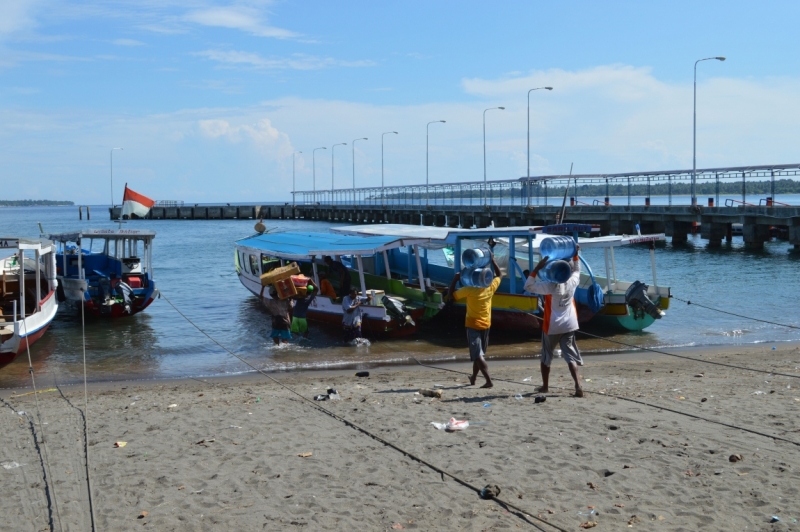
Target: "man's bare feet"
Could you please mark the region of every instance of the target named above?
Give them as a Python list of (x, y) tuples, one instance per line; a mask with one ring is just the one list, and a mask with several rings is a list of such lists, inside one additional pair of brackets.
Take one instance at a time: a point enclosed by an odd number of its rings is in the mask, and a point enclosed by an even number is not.
[(542, 386), (540, 386), (536, 391), (540, 393), (546, 393), (549, 391), (548, 387)]
[(469, 376), (469, 381), (471, 385), (475, 385), (476, 381), (476, 376)]
[(493, 387), (493, 383), (491, 382), (486, 382), (485, 384), (480, 387), (481, 388), (491, 388)]
[(580, 398), (584, 397), (584, 394), (581, 388), (577, 387), (574, 396)]

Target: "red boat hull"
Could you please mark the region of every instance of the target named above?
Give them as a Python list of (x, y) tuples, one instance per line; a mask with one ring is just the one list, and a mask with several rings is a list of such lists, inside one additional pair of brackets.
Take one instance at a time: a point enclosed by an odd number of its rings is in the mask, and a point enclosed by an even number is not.
[(0, 366), (5, 365), (11, 362), (20, 354), (26, 351), (28, 347), (33, 345), (36, 341), (42, 337), (49, 327), (49, 323), (39, 330), (25, 337), (20, 340), (18, 348), (14, 351), (0, 353)]
[(153, 302), (154, 298), (151, 297), (142, 303), (138, 303), (139, 300), (135, 300), (131, 307), (131, 312), (127, 313), (123, 304), (117, 303), (110, 306), (105, 306), (105, 311), (101, 305), (97, 305), (93, 300), (84, 301), (84, 310), (90, 315), (95, 317), (112, 318), (126, 317), (134, 315), (144, 310)]

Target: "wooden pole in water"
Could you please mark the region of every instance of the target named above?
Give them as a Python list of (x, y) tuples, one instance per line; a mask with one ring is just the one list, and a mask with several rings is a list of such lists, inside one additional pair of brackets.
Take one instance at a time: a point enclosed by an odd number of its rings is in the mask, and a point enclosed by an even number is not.
[(82, 220), (82, 206), (79, 206), (79, 220)]
[(86, 206), (87, 220), (90, 220), (90, 207), (88, 206)]

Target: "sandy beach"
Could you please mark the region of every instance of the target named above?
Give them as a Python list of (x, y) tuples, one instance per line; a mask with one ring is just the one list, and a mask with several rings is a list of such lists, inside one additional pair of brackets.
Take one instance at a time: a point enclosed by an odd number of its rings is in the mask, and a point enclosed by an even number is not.
[[(451, 371), (417, 367), (371, 368), (369, 378), (356, 378), (352, 371), (278, 374), (272, 375), (300, 396), (260, 375), (233, 378), (93, 385), (89, 392), (90, 470), (97, 530), (487, 530), (502, 529), (581, 530), (580, 524), (595, 521), (597, 530), (784, 530), (797, 528), (800, 517), (800, 380), (672, 357), (635, 354), (588, 358), (583, 370), (585, 398), (574, 398), (566, 364), (555, 361), (546, 402), (534, 403), (534, 385), (539, 383), (538, 360), (489, 361), (496, 386), (488, 391), (467, 385), (467, 363), (441, 366)], [(27, 390), (3, 391), (0, 413), (0, 530), (26, 531), (63, 530), (91, 530), (83, 449), (83, 387), (72, 386), (38, 393), (43, 425), (37, 424), (35, 397)], [(679, 352), (684, 356), (800, 376), (800, 346), (759, 346)], [(467, 486), (317, 409), (315, 404), (463, 481)], [(438, 431), (430, 422), (444, 423), (452, 417), (473, 423), (463, 432)], [(331, 388), (337, 389), (342, 400), (313, 403), (305, 401)], [(488, 485), (500, 486), (499, 500), (484, 500), (470, 486), (480, 489)], [(441, 384), (442, 399), (424, 397), (414, 392)], [(45, 455), (53, 475), (44, 483)]]

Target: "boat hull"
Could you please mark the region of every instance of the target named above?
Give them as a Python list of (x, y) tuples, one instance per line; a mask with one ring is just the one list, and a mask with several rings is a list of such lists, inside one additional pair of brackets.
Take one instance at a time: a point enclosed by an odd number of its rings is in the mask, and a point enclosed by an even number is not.
[(3, 340), (0, 346), (0, 367), (8, 364), (25, 351), (44, 335), (57, 312), (58, 304), (54, 291), (50, 291), (40, 302), (41, 309), (30, 316), (16, 322), (9, 322), (6, 326), (10, 326), (12, 333), (3, 335)]
[(154, 281), (149, 280), (148, 287), (142, 290), (132, 298), (129, 313), (126, 309), (124, 304), (116, 301), (110, 304), (103, 304), (90, 297), (89, 286), (85, 280), (60, 277), (59, 280), (64, 288), (63, 293), (66, 303), (79, 311), (82, 304), (87, 315), (95, 317), (108, 318), (120, 318), (134, 315), (146, 309), (154, 300), (157, 293)]
[[(388, 315), (384, 307), (375, 305), (362, 305), (363, 316), (362, 325), (362, 333), (372, 337), (404, 337), (415, 333), (419, 323), (425, 312), (425, 308), (408, 309), (415, 324), (403, 324)], [(325, 296), (317, 296), (309, 308), (307, 314), (307, 320), (327, 326), (341, 328), (343, 312), (341, 303), (336, 302)], [(238, 276), (243, 286), (255, 296), (261, 296), (261, 283), (253, 277), (240, 272)]]

